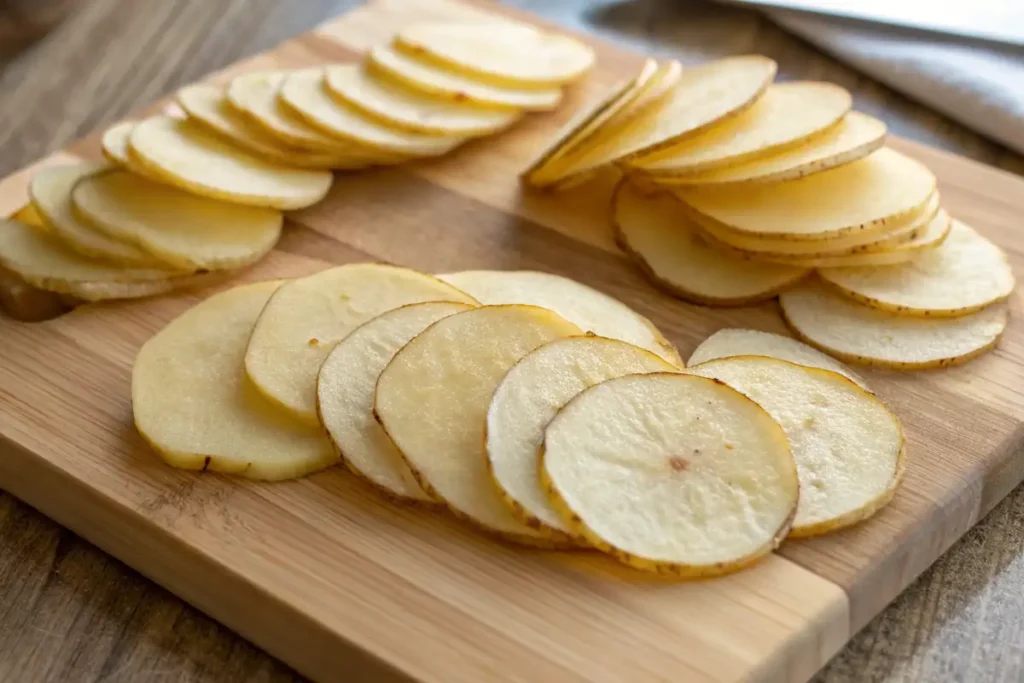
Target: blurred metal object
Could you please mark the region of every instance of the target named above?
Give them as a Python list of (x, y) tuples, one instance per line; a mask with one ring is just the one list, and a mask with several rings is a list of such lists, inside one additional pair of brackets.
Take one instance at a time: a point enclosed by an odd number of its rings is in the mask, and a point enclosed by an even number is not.
[(44, 35), (67, 17), (78, 3), (78, 0), (0, 0), (0, 57), (6, 57), (20, 50)]

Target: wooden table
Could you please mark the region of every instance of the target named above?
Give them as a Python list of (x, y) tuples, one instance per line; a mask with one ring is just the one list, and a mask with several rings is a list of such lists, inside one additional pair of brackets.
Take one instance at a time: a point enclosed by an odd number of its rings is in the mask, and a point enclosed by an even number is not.
[[(294, 681), (299, 676), (141, 576), (0, 491), (0, 681)], [(267, 47), (355, 4), (347, 0), (82, 0), (80, 9), (46, 38), (6, 63), (0, 73), (0, 172), (7, 173), (197, 76)], [(818, 677), (819, 683), (849, 681), (1021, 681), (1024, 675), (1024, 533), (1024, 487), (1013, 494), (869, 626)], [(888, 121), (892, 132), (1024, 174), (1023, 159), (843, 67), (751, 13), (692, 0), (642, 0), (611, 2), (584, 0), (514, 0), (514, 4), (570, 26), (582, 27), (645, 52), (678, 56), (687, 63), (732, 53), (759, 52), (779, 61), (781, 77), (823, 79), (839, 83), (854, 92), (857, 107)]]

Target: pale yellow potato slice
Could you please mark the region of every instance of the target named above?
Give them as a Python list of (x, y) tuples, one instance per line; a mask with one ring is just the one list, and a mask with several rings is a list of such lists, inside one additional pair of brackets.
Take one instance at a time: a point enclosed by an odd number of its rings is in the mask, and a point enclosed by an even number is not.
[(664, 176), (657, 178), (660, 183), (672, 185), (713, 186), (746, 183), (778, 182), (793, 180), (841, 166), (865, 157), (882, 147), (886, 134), (886, 127), (883, 122), (860, 112), (851, 111), (834, 127), (799, 146), (779, 152), (769, 156), (713, 170), (690, 173), (685, 175)]
[(258, 394), (245, 377), (242, 360), (253, 324), (279, 282), (263, 282), (247, 285), (216, 294), (177, 317), (141, 347), (132, 370), (132, 408), (136, 428), (170, 466), (235, 474), (256, 479), (279, 480), (298, 477), (329, 467), (339, 459), (321, 430), (291, 420)]
[(255, 326), (245, 359), (246, 371), (256, 387), (275, 403), (297, 418), (311, 424), (316, 424), (316, 380), (321, 364), (338, 342), (360, 325), (386, 311), (406, 304), (430, 301), (448, 301), (476, 303), (471, 296), (431, 276), (411, 270), (382, 264), (367, 263), (339, 266), (287, 283), (271, 298)]
[(483, 106), (522, 109), (530, 111), (546, 111), (556, 108), (562, 97), (562, 90), (557, 86), (534, 88), (496, 85), (440, 67), (427, 61), (420, 60), (390, 45), (377, 45), (370, 50), (367, 65), (397, 82), (418, 91), (454, 102), (464, 102)]
[(852, 363), (904, 370), (915, 370), (960, 364), (979, 356), (994, 347), (1007, 325), (1008, 313), (1004, 305), (990, 306), (976, 313), (955, 318), (927, 318), (896, 315), (862, 305), (818, 285), (795, 288), (780, 295), (781, 308), (785, 321), (801, 339), (842, 360)]
[(506, 374), (490, 399), (485, 426), (485, 446), (490, 472), (503, 498), (520, 521), (555, 538), (569, 541), (573, 532), (551, 506), (539, 483), (539, 456), (546, 426), (561, 408), (575, 395), (593, 385), (612, 378), (629, 374), (679, 371), (676, 367), (648, 350), (616, 340), (594, 336), (556, 340), (541, 346), (524, 357)]
[(601, 137), (612, 134), (635, 119), (635, 117), (641, 114), (664, 99), (679, 83), (682, 78), (683, 69), (682, 64), (675, 60), (669, 60), (659, 64), (657, 69), (649, 80), (642, 84), (639, 93), (614, 114), (609, 123), (610, 125), (600, 131)]
[(800, 497), (791, 533), (795, 537), (818, 535), (850, 526), (871, 517), (892, 499), (905, 468), (905, 439), (900, 421), (876, 396), (840, 374), (827, 370), (799, 365), (780, 359), (761, 356), (739, 356), (713, 360), (689, 368), (687, 372), (723, 381), (759, 404), (779, 423), (788, 439), (797, 468), (800, 482)]
[(317, 380), (317, 408), (319, 419), (348, 468), (373, 484), (390, 497), (422, 503), (435, 502), (418, 483), (397, 449), (373, 415), (375, 389), (379, 374), (401, 348), (435, 322), (447, 316), (473, 308), (473, 304), (439, 301), (406, 305), (384, 313), (363, 324), (343, 339), (329, 354), (320, 369)]
[(734, 118), (701, 134), (660, 151), (631, 160), (629, 165), (652, 175), (677, 175), (726, 167), (751, 159), (763, 157), (798, 144), (826, 130), (837, 123), (850, 109), (853, 99), (848, 91), (831, 83), (805, 81), (770, 85), (753, 106)]
[(841, 236), (858, 231), (883, 231), (886, 225), (921, 210), (936, 190), (936, 177), (922, 164), (888, 148), (883, 148), (860, 160), (822, 173), (787, 182), (746, 186), (680, 188), (677, 193), (692, 208), (734, 231), (756, 236), (798, 240), (817, 240)]
[(129, 162), (127, 149), (130, 134), (136, 123), (135, 121), (124, 121), (107, 128), (101, 138), (101, 145), (104, 156), (113, 163), (123, 166), (128, 166)]
[(907, 264), (894, 266), (827, 268), (819, 271), (822, 279), (839, 289), (845, 295), (873, 307), (905, 315), (940, 317), (953, 317), (969, 314), (1009, 297), (1015, 285), (1014, 277), (1005, 255), (1000, 248), (960, 221), (954, 220), (948, 237), (936, 248), (927, 250)]
[(649, 320), (616, 299), (571, 279), (552, 274), (532, 271), (463, 271), (438, 275), (440, 279), (467, 293), (481, 303), (489, 305), (508, 304), (527, 304), (549, 309), (588, 332), (601, 336), (624, 341), (649, 350), (677, 366), (682, 366), (682, 361), (676, 349)]
[(288, 75), (281, 87), (278, 95), (282, 102), (303, 118), (307, 123), (336, 138), (386, 153), (415, 157), (432, 157), (446, 154), (464, 142), (467, 138), (463, 136), (428, 135), (401, 130), (379, 122), (355, 109), (340, 102), (327, 92), (322, 69), (309, 69), (294, 72)]
[(532, 545), (553, 545), (555, 541), (519, 521), (504, 503), (489, 476), (484, 446), (484, 428), (489, 399), (509, 369), (528, 353), (546, 342), (583, 333), (579, 328), (550, 311), (530, 305), (484, 306), (440, 319), (402, 348), (381, 373), (376, 386), (375, 413), (422, 487), (459, 516), (506, 539)]
[(82, 179), (72, 189), (71, 199), (75, 209), (95, 227), (117, 240), (136, 245), (171, 265), (184, 270), (202, 270), (238, 268), (254, 263), (273, 249), (281, 235), (283, 220), (281, 212), (272, 209), (239, 205), (191, 194), (170, 186), (157, 183), (123, 170), (95, 173)]
[(324, 82), (333, 95), (366, 114), (387, 124), (422, 134), (470, 137), (476, 137), (496, 133), (508, 127), (521, 118), (523, 110), (485, 108), (454, 102), (389, 83), (372, 75), (359, 64), (327, 66), (324, 73)]
[(805, 277), (810, 271), (804, 268), (747, 261), (711, 247), (691, 221), (679, 201), (666, 194), (650, 196), (644, 194), (629, 183), (621, 183), (613, 199), (613, 228), (619, 245), (634, 258), (654, 281), (672, 293), (688, 300), (711, 305), (743, 305), (771, 298)]
[(292, 168), (269, 162), (249, 153), (205, 130), (193, 122), (158, 116), (139, 122), (131, 132), (128, 152), (130, 160), (142, 167), (148, 175), (192, 193), (235, 203), (281, 209), (299, 209), (315, 204), (325, 197), (334, 178), (329, 171)]
[(747, 567), (778, 547), (790, 529), (800, 493), (795, 464), (782, 429), (760, 406), (725, 384), (690, 374), (655, 373), (614, 378), (583, 391), (562, 408), (546, 429), (540, 466), (542, 486), (568, 526), (598, 548), (634, 568), (687, 578), (721, 575)]
[(543, 32), (524, 25), (515, 26), (504, 22), (491, 24), (479, 23), (421, 23), (408, 26), (400, 30), (395, 37), (396, 44), (405, 51), (440, 62), (452, 70), (475, 75), (489, 82), (541, 87), (566, 84), (582, 77), (596, 63), (592, 48), (577, 40), (566, 36)]

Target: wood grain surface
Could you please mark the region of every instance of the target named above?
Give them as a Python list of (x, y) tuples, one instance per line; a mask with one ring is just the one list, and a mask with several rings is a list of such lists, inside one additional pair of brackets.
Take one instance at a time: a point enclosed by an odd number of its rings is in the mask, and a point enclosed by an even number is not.
[[(0, 499), (0, 680), (27, 681), (108, 680), (290, 680), (296, 675), (166, 593), (6, 495)], [(114, 2), (96, 0), (6, 67), (0, 78), (6, 96), (0, 105), (4, 172), (8, 172), (200, 74), (260, 50), (350, 5), (336, 2)], [(820, 676), (822, 681), (928, 680), (1019, 681), (1024, 674), (1021, 580), (1024, 576), (1024, 536), (1017, 521), (1024, 508), (1019, 490), (856, 638)], [(859, 107), (887, 119), (894, 131), (1020, 172), (1021, 160), (845, 70), (748, 13), (696, 2), (638, 2), (616, 4), (523, 2), (518, 4), (570, 25), (583, 26), (643, 51), (679, 55), (688, 63), (727, 53), (758, 51), (779, 59), (782, 76), (832, 79), (853, 90)], [(481, 204), (505, 206), (513, 197), (465, 182), (481, 168), (462, 169), (453, 161), (417, 171), (359, 176), (341, 189), (343, 201), (332, 200), (334, 219), (357, 220), (385, 190), (402, 193), (425, 211), (406, 227), (428, 225), (423, 216), (455, 207), (466, 218), (486, 215), (476, 209)], [(576, 249), (574, 238), (586, 237), (585, 269), (608, 267), (601, 235), (586, 232), (586, 212), (578, 225), (563, 225), (565, 242), (547, 240), (542, 250), (537, 226), (550, 227), (548, 205), (516, 207), (531, 218), (516, 227), (515, 262), (540, 265)], [(309, 232), (294, 231), (284, 249), (317, 257), (329, 246), (342, 262), (395, 247), (372, 234), (353, 235), (344, 249), (321, 233), (330, 231), (311, 214), (299, 218)], [(960, 531), (957, 525), (982, 514), (1003, 494), (995, 485), (1009, 476), (972, 479), (966, 496), (948, 509), (962, 509), (934, 539), (939, 549)], [(483, 222), (479, 232), (461, 234), (463, 253), (450, 267), (511, 265), (493, 259), (495, 240), (507, 240), (509, 225)], [(864, 557), (849, 558), (802, 543), (789, 557), (804, 565), (822, 562), (820, 557), (840, 557), (829, 578), (852, 590), (873, 580), (857, 567)], [(932, 425), (954, 452), (967, 431), (996, 436), (1011, 428), (994, 409), (970, 425), (950, 420)], [(414, 265), (443, 234), (436, 229), (389, 256)], [(955, 388), (970, 402), (992, 395), (997, 405), (1013, 398), (964, 377)], [(929, 498), (928, 483), (940, 476), (973, 476), (955, 469), (938, 473), (919, 471), (923, 500), (906, 504), (944, 503)], [(917, 417), (917, 400), (928, 400), (928, 385), (896, 408)], [(440, 195), (432, 189), (454, 174), (460, 192)], [(647, 286), (624, 275), (618, 285), (634, 297)], [(683, 320), (668, 329), (673, 338), (690, 340)], [(885, 394), (899, 394), (898, 377), (885, 379)], [(973, 197), (952, 193), (951, 201), (965, 207)], [(112, 359), (123, 358), (128, 346), (104, 351)], [(53, 352), (74, 356), (82, 350), (70, 344)], [(915, 558), (903, 558), (908, 576), (916, 575)], [(998, 197), (1000, 177), (991, 176), (993, 194)], [(1011, 468), (1013, 453), (997, 454)], [(900, 508), (887, 517), (899, 522)], [(112, 39), (121, 31), (133, 39)], [(442, 270), (436, 258), (427, 265)]]

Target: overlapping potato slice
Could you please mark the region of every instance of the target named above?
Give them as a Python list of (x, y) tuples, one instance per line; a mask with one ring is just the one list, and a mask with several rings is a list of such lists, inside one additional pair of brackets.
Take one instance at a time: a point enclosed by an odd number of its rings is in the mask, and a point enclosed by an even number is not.
[(1008, 313), (1003, 305), (990, 306), (975, 313), (955, 318), (929, 318), (895, 315), (859, 304), (845, 297), (821, 287), (808, 285), (785, 292), (779, 297), (784, 319), (799, 337), (829, 354), (847, 362), (905, 370), (915, 370), (960, 364), (978, 356), (994, 347), (1007, 325)]
[(816, 535), (853, 525), (873, 515), (892, 499), (905, 467), (905, 441), (900, 421), (878, 398), (846, 377), (832, 371), (798, 365), (784, 360), (758, 356), (739, 356), (709, 361), (689, 368), (688, 372), (723, 381), (759, 404), (780, 424), (789, 442), (799, 475), (800, 496), (791, 534), (798, 537)]
[(617, 131), (631, 122), (638, 116), (663, 100), (679, 83), (682, 77), (683, 69), (682, 65), (676, 60), (668, 60), (659, 64), (657, 69), (647, 81), (641, 85), (636, 97), (632, 98), (619, 110), (615, 114), (599, 132), (599, 138), (612, 135)]
[(619, 341), (597, 336), (587, 336), (556, 340), (540, 347), (521, 359), (503, 378), (491, 398), (486, 417), (485, 446), (491, 474), (506, 502), (520, 521), (555, 538), (570, 540), (572, 532), (549, 503), (540, 485), (539, 474), (539, 456), (546, 426), (564, 404), (581, 391), (602, 381), (628, 374), (678, 371), (676, 367), (648, 350)]
[(257, 388), (284, 410), (307, 423), (316, 424), (316, 380), (321, 364), (336, 344), (358, 326), (384, 312), (402, 305), (430, 301), (476, 302), (471, 296), (431, 276), (411, 270), (387, 265), (367, 263), (338, 266), (288, 283), (275, 293), (255, 325), (245, 358), (246, 371)]
[(636, 568), (685, 577), (702, 577), (727, 573), (751, 564), (776, 548), (788, 534), (800, 493), (795, 464), (781, 427), (756, 403), (722, 383), (694, 375), (657, 373), (614, 378), (585, 390), (565, 406), (546, 428), (540, 473), (550, 500), (569, 526), (597, 547)]
[(135, 424), (142, 435), (171, 466), (236, 474), (257, 479), (278, 480), (302, 476), (334, 464), (338, 458), (321, 430), (295, 422), (275, 408), (248, 383), (242, 362), (250, 332), (263, 306), (280, 283), (264, 282), (240, 287), (213, 296), (182, 314), (149, 340), (139, 351), (132, 371), (132, 405)]
[(132, 121), (124, 121), (107, 128), (104, 132), (101, 139), (101, 145), (104, 156), (111, 162), (121, 166), (129, 165), (128, 152), (128, 142), (130, 134), (136, 123)]
[(647, 196), (628, 183), (622, 183), (616, 192), (613, 201), (613, 225), (618, 243), (636, 259), (653, 280), (674, 294), (688, 300), (715, 305), (742, 305), (770, 298), (805, 277), (809, 271), (805, 268), (767, 263), (756, 263), (737, 258), (708, 245), (677, 200), (666, 194)]
[(317, 380), (317, 409), (319, 418), (346, 465), (358, 475), (368, 480), (394, 498), (424, 503), (433, 501), (418, 483), (397, 449), (373, 415), (375, 388), (380, 373), (402, 347), (436, 321), (453, 314), (474, 308), (472, 304), (438, 301), (406, 305), (384, 313), (363, 324), (343, 339), (329, 354), (320, 369)]
[(676, 349), (649, 320), (616, 299), (573, 280), (553, 274), (530, 271), (463, 271), (438, 275), (440, 279), (467, 293), (481, 303), (490, 305), (507, 304), (527, 304), (549, 309), (586, 331), (605, 337), (622, 340), (651, 351), (677, 366), (681, 366), (682, 362)]
[(422, 332), (399, 351), (381, 373), (376, 387), (375, 408), (377, 417), (422, 486), (461, 517), (507, 539), (533, 545), (551, 545), (553, 540), (517, 520), (502, 500), (488, 474), (487, 459), (484, 450), (484, 426), (489, 400), (508, 370), (531, 351), (551, 340), (582, 334), (581, 329), (552, 312), (532, 305), (483, 306), (444, 318)]

